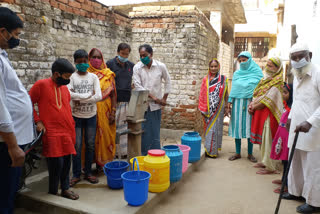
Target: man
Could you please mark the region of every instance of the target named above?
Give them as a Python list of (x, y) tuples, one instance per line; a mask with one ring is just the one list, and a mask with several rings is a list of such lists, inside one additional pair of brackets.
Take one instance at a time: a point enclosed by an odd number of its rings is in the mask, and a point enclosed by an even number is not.
[(60, 182), (61, 190), (61, 196), (69, 199), (76, 200), (80, 197), (69, 189), (69, 176), (71, 164), (71, 155), (76, 155), (75, 146), (75, 123), (73, 119), (70, 105), (71, 97), (67, 86), (70, 82), (70, 77), (75, 70), (71, 63), (67, 60), (59, 57), (52, 65), (52, 74), (51, 78), (39, 80), (33, 85), (29, 92), (33, 105), (38, 104), (39, 114), (34, 109), (34, 119), (36, 123), (38, 131), (44, 131), (44, 135), (42, 138), (42, 152), (44, 157), (46, 157), (49, 175), (49, 194), (58, 195), (59, 184)]
[[(139, 46), (140, 60), (133, 68), (133, 82), (136, 90), (149, 90), (149, 106), (147, 111), (145, 114), (146, 123), (145, 121), (142, 125), (144, 132), (142, 136), (142, 146), (141, 144), (142, 155), (147, 155), (148, 150), (153, 149), (160, 149), (160, 135), (161, 113), (161, 106), (165, 106), (167, 98), (171, 88), (171, 82), (169, 74), (165, 64), (153, 59), (153, 50), (151, 46), (147, 44)], [(164, 94), (162, 97), (162, 80), (164, 80)]]
[(76, 184), (81, 181), (80, 177), (81, 173), (81, 155), (83, 138), (84, 138), (85, 148), (85, 164), (84, 170), (85, 174), (84, 179), (93, 184), (98, 183), (99, 179), (92, 175), (92, 164), (95, 152), (95, 142), (97, 114), (97, 107), (96, 103), (100, 101), (102, 97), (98, 76), (92, 73), (86, 72), (89, 67), (88, 60), (88, 53), (84, 50), (81, 49), (74, 52), (74, 62), (78, 72), (73, 73), (70, 79), (70, 84), (67, 85), (70, 92), (72, 103), (72, 113), (76, 126), (76, 155), (74, 156), (72, 165), (73, 169), (73, 176), (70, 182), (70, 186), (72, 187)]
[[(131, 89), (133, 70), (134, 64), (128, 60), (129, 55), (131, 51), (131, 47), (125, 43), (119, 43), (117, 50), (117, 56), (107, 62), (107, 66), (110, 70), (114, 72), (116, 76), (115, 78), (117, 95), (116, 118), (116, 128), (117, 132), (121, 133), (123, 131), (127, 130), (128, 126), (126, 121), (126, 117), (128, 106), (130, 100), (131, 94)], [(128, 136), (123, 134), (120, 138), (120, 142), (117, 142), (117, 150), (121, 150), (120, 151), (121, 156), (125, 157), (127, 154), (127, 142)], [(117, 151), (116, 154), (120, 154)]]
[(297, 207), (297, 212), (302, 213), (311, 213), (320, 212), (320, 126), (320, 68), (311, 62), (312, 54), (309, 50), (307, 45), (298, 43), (292, 46), (290, 53), (291, 63), (293, 70), (294, 78), (293, 87), (293, 104), (289, 117), (290, 128), (288, 145), (291, 149), (295, 135), (295, 132), (300, 132), (288, 178), (288, 188), (289, 192), (283, 195), (283, 199), (294, 200), (300, 200), (304, 198), (306, 203)]
[(32, 141), (34, 136), (32, 117), (32, 104), (27, 92), (18, 78), (9, 60), (5, 49), (11, 49), (19, 45), (19, 36), (23, 27), (23, 23), (19, 17), (14, 12), (7, 8), (0, 7), (0, 169), (1, 173), (0, 180), (0, 214), (9, 214), (13, 213), (14, 202), (14, 198), (19, 185), (19, 180), (21, 173), (21, 167), (24, 163), (24, 152), (20, 147)]

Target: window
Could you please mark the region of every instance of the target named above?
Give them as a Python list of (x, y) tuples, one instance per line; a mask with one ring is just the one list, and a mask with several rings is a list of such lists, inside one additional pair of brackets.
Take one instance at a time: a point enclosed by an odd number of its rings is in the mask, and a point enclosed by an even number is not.
[(249, 51), (251, 54), (253, 58), (261, 58), (265, 57), (268, 53), (269, 49), (270, 38), (266, 37), (236, 37), (235, 42), (235, 47), (234, 56), (236, 57), (243, 51)]

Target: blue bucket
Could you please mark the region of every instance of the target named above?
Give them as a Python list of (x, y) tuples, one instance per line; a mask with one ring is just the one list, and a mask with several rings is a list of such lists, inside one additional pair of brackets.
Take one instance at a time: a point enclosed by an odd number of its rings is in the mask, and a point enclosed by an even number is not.
[[(151, 174), (148, 172), (144, 171), (140, 171), (138, 161), (135, 157), (133, 163), (133, 170), (131, 171), (126, 172), (121, 175), (122, 181), (123, 179), (124, 194), (124, 198), (128, 203), (129, 205), (134, 206), (139, 206), (143, 204), (147, 201), (148, 197), (148, 193), (149, 181)], [(137, 166), (138, 170), (134, 172), (135, 161)]]
[(105, 174), (107, 177), (107, 182), (108, 186), (112, 189), (119, 189), (123, 188), (123, 185), (121, 175), (128, 170), (129, 165), (130, 164), (124, 161), (114, 161), (107, 163), (103, 168), (103, 170)]

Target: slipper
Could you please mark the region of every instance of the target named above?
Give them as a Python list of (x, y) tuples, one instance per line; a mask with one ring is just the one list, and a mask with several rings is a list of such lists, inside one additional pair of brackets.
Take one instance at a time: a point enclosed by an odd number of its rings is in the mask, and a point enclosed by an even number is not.
[(278, 179), (277, 180), (273, 180), (272, 182), (273, 184), (282, 185), (282, 180)]
[(98, 178), (94, 176), (90, 175), (86, 176), (83, 178), (92, 184), (95, 184), (99, 182)]
[(248, 157), (247, 157), (249, 161), (253, 162), (254, 163), (258, 162), (257, 161), (257, 159), (252, 155), (248, 155)]
[(275, 174), (279, 174), (281, 173), (276, 170), (272, 171), (271, 171), (264, 169), (257, 171), (256, 174), (264, 175)]
[(233, 155), (229, 158), (229, 161), (233, 161), (241, 158), (241, 155), (237, 154)]
[(262, 163), (258, 163), (252, 167), (256, 168), (265, 168), (265, 165)]
[[(282, 187), (279, 187), (273, 190), (275, 191), (272, 192), (279, 194), (280, 194), (281, 188)], [(288, 188), (286, 187), (283, 192), (285, 193), (288, 192)]]
[(82, 180), (79, 178), (73, 177), (70, 181), (70, 182), (69, 186), (72, 187), (73, 187)]
[(79, 199), (79, 195), (70, 190), (66, 190), (62, 192), (61, 195), (62, 197), (73, 200), (77, 200)]

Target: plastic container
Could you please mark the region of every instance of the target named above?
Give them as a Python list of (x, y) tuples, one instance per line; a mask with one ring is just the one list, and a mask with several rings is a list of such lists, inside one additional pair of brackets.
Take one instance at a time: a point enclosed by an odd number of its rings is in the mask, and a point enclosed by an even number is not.
[(162, 148), (166, 153), (166, 154), (170, 159), (170, 182), (175, 182), (179, 181), (182, 177), (182, 164), (183, 154), (179, 147), (175, 145), (167, 145)]
[(201, 136), (196, 132), (186, 132), (181, 138), (181, 144), (189, 146), (191, 149), (189, 153), (189, 158), (188, 162), (191, 163), (195, 162), (200, 160), (201, 154)]
[(181, 144), (177, 145), (179, 147), (183, 154), (182, 165), (182, 173), (185, 173), (186, 172), (188, 168), (188, 164), (189, 156), (190, 147), (186, 145), (179, 145)]
[[(141, 171), (140, 171), (139, 167), (139, 163), (137, 158), (133, 158), (133, 170), (131, 171), (126, 172), (121, 175), (122, 181), (123, 179), (124, 197), (126, 201), (127, 201), (129, 205), (134, 206), (139, 206), (143, 204), (147, 201), (148, 197), (148, 192), (149, 180), (151, 175), (149, 172)], [(137, 166), (137, 171), (134, 171), (135, 166)]]
[[(135, 157), (130, 159), (130, 164), (132, 169), (133, 168), (133, 164), (134, 158), (137, 158), (138, 163), (139, 161), (139, 166), (141, 171), (144, 171), (144, 160), (145, 156), (137, 156)], [(137, 168), (137, 165), (135, 165), (135, 168)]]
[(170, 185), (170, 159), (165, 155), (165, 151), (157, 149), (153, 150), (148, 150), (148, 154), (144, 159), (144, 171), (148, 171), (151, 175), (149, 182), (149, 192), (162, 192), (168, 189)]
[(108, 163), (103, 167), (103, 170), (105, 174), (107, 177), (107, 182), (108, 186), (112, 189), (119, 189), (123, 188), (123, 184), (121, 176), (122, 174), (123, 173), (127, 171), (130, 164), (124, 161), (113, 161)]

